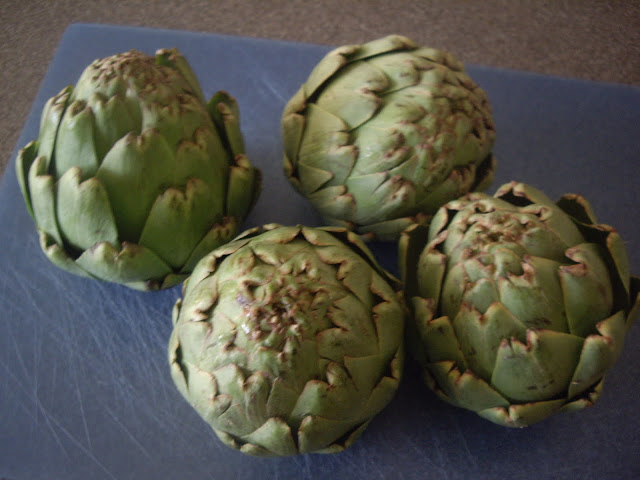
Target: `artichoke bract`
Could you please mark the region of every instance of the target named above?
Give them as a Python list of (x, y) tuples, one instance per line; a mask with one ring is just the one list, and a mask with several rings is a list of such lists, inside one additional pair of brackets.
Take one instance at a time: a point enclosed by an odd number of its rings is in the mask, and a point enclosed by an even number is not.
[(392, 35), (361, 45), (342, 46), (327, 54), (315, 67), (307, 80), (285, 106), (282, 118), (282, 132), (284, 147), (284, 171), (293, 186), (312, 203), (328, 224), (345, 227), (369, 238), (396, 241), (401, 231), (416, 222), (427, 222), (440, 206), (470, 191), (483, 190), (491, 183), (496, 162), (492, 150), (495, 138), (495, 128), (487, 95), (468, 75), (459, 61), (447, 52), (419, 46), (406, 37)]
[(245, 154), (236, 101), (225, 92), (217, 92), (207, 105), (195, 75), (185, 58), (175, 49), (164, 49), (151, 56), (132, 51), (97, 60), (85, 69), (75, 86), (68, 86), (47, 102), (42, 114), (39, 137), (20, 151), (17, 160), (17, 175), (28, 210), (39, 230), (41, 249), (54, 264), (72, 273), (118, 283), (144, 290), (165, 288), (182, 282), (201, 257), (238, 234), (239, 227), (259, 194), (260, 172), (252, 167)]
[(406, 298), (412, 311), (408, 325), (408, 348), (423, 367), (426, 383), (442, 398), (455, 405), (472, 410), (492, 422), (511, 427), (524, 427), (561, 411), (576, 411), (592, 405), (601, 394), (605, 372), (612, 367), (622, 348), (625, 335), (638, 312), (640, 279), (630, 275), (626, 250), (620, 236), (612, 227), (597, 223), (589, 203), (580, 195), (566, 194), (556, 204), (534, 187), (513, 182), (499, 188), (494, 197), (481, 193), (471, 193), (442, 207), (434, 217), (430, 227), (415, 225), (404, 231), (398, 248)]
[(224, 443), (247, 454), (259, 456), (284, 456), (307, 453), (332, 453), (344, 450), (358, 438), (373, 417), (391, 401), (398, 387), (403, 367), (403, 335), (406, 310), (399, 295), (399, 282), (379, 267), (368, 249), (354, 233), (338, 228), (285, 227), (272, 224), (250, 230), (202, 259), (184, 285), (182, 298), (177, 301), (173, 313), (174, 328), (169, 342), (169, 358), (172, 377), (178, 389)]

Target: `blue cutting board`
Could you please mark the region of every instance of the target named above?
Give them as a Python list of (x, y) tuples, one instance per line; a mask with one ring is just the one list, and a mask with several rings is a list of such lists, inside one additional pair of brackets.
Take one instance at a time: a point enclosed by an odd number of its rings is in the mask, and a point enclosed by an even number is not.
[[(52, 266), (40, 251), (35, 229), (21, 199), (12, 162), (3, 177), (0, 192), (0, 478), (11, 480), (61, 479), (234, 479), (238, 478), (391, 479), (640, 479), (640, 325), (631, 330), (620, 360), (608, 376), (600, 402), (581, 413), (559, 415), (523, 430), (505, 429), (438, 400), (421, 384), (417, 368), (410, 361), (397, 398), (373, 421), (355, 446), (341, 454), (272, 459), (252, 458), (226, 448), (176, 391), (169, 376), (166, 347), (171, 328), (170, 311), (181, 290), (145, 293), (70, 275)], [(601, 221), (618, 227), (629, 248), (632, 270), (640, 274), (640, 209), (636, 195), (640, 158), (640, 89), (471, 66), (468, 73), (489, 93), (497, 126), (498, 173), (492, 189), (512, 179), (529, 182), (556, 198), (568, 191), (587, 195)], [(280, 115), (284, 105), (329, 47), (196, 33), (93, 25), (73, 25), (66, 31), (26, 122), (18, 147), (37, 137), (40, 112), (46, 100), (75, 80), (92, 59), (135, 48), (151, 54), (160, 47), (178, 47), (191, 63), (207, 95), (224, 88), (239, 100), (248, 156), (264, 172), (264, 191), (245, 227), (268, 223), (320, 225), (321, 221), (306, 201), (289, 186), (281, 171)], [(383, 265), (395, 271), (395, 248), (391, 245), (373, 245)]]

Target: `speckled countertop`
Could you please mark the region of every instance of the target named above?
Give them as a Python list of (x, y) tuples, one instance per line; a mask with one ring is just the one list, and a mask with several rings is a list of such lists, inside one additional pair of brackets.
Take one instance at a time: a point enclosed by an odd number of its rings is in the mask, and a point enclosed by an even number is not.
[(363, 1), (241, 0), (119, 0), (108, 2), (97, 0), (3, 0), (0, 19), (0, 176), (11, 159), (19, 134), (60, 39), (68, 25), (79, 22), (141, 26), (227, 34), (333, 45), (360, 43), (391, 33), (404, 34), (423, 44), (451, 51), (465, 62), (603, 82), (613, 82), (640, 86), (640, 1), (560, 0), (514, 2), (510, 0), (450, 1), (369, 0)]

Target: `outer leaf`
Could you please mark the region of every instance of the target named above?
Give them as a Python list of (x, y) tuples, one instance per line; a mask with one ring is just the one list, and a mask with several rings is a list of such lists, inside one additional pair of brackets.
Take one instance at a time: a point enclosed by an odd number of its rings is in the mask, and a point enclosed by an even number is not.
[(212, 199), (216, 196), (203, 181), (197, 179), (193, 179), (187, 183), (184, 193), (174, 188), (168, 189), (159, 196), (150, 211), (139, 241), (140, 245), (147, 247), (174, 269), (178, 270), (184, 265), (195, 248), (212, 225), (218, 223), (222, 220), (216, 210), (211, 208)]
[(38, 155), (32, 163), (28, 174), (27, 183), (30, 194), (33, 217), (37, 226), (40, 231), (45, 233), (57, 243), (62, 246), (63, 244), (62, 236), (58, 226), (55, 209), (56, 207), (55, 182), (52, 176), (47, 174), (47, 158)]
[(509, 406), (509, 402), (485, 381), (477, 377), (469, 370), (462, 372), (454, 366), (453, 362), (439, 362), (428, 365), (429, 372), (437, 383), (437, 392), (441, 395), (448, 401), (454, 404), (478, 412), (489, 408)]
[(298, 452), (290, 427), (282, 420), (278, 418), (272, 417), (265, 422), (263, 426), (249, 434), (243, 437), (243, 440), (263, 448), (265, 450), (273, 453), (274, 455), (283, 456), (296, 455)]
[(149, 250), (141, 246), (133, 244), (125, 244), (121, 250), (117, 250), (114, 246), (108, 243), (100, 243), (85, 251), (77, 260), (78, 265), (95, 277), (107, 281), (120, 283), (145, 282), (139, 287), (149, 290), (157, 289), (163, 277), (171, 273), (170, 267)]
[(491, 384), (506, 397), (518, 402), (528, 402), (546, 400), (554, 397), (566, 390), (578, 362), (583, 343), (581, 338), (570, 335), (546, 330), (538, 331), (528, 330), (526, 345), (516, 340), (509, 342), (505, 340), (498, 350), (496, 364), (491, 380)]
[(75, 101), (68, 106), (58, 128), (55, 146), (55, 156), (53, 162), (58, 179), (73, 167), (79, 167), (85, 180), (95, 173), (99, 164), (94, 137), (94, 126), (95, 122), (93, 112), (84, 101)]
[(169, 181), (173, 173), (173, 154), (165, 140), (155, 130), (146, 130), (141, 136), (127, 135), (115, 145), (105, 158), (96, 175), (107, 191), (112, 205), (121, 239), (132, 242), (138, 241), (149, 213), (163, 185)]
[(477, 412), (480, 416), (498, 424), (509, 427), (524, 427), (540, 421), (560, 411), (565, 401), (561, 399), (559, 400), (554, 400), (522, 404), (512, 405), (507, 408), (499, 407), (484, 410)]
[(82, 251), (90, 248), (100, 242), (118, 243), (118, 233), (107, 194), (104, 188), (95, 177), (82, 182), (82, 170), (78, 167), (72, 167), (61, 177), (57, 186), (56, 199), (56, 215), (61, 232), (67, 245)]

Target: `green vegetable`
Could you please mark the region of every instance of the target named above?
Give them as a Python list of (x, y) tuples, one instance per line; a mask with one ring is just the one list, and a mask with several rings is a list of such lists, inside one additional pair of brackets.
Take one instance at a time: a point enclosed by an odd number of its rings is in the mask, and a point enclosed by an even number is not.
[(186, 59), (176, 50), (160, 50), (152, 57), (133, 51), (94, 61), (82, 74), (75, 87), (69, 86), (48, 101), (42, 114), (39, 138), (20, 151), (17, 160), (17, 175), (27, 207), (37, 227), (43, 251), (54, 264), (72, 273), (123, 284), (136, 289), (156, 289), (169, 287), (183, 281), (201, 257), (233, 238), (259, 193), (260, 172), (252, 167), (245, 155), (235, 99), (220, 91), (206, 104), (198, 82)]
[(405, 231), (400, 242), (400, 263), (408, 301), (412, 310), (408, 348), (423, 367), (427, 384), (442, 398), (458, 406), (472, 410), (488, 420), (505, 426), (522, 427), (541, 420), (556, 412), (580, 410), (593, 404), (601, 393), (605, 372), (612, 367), (623, 346), (623, 341), (640, 305), (640, 278), (630, 276), (626, 250), (618, 233), (610, 226), (598, 224), (587, 201), (578, 195), (566, 194), (555, 204), (541, 192), (530, 186), (514, 182), (501, 187), (493, 197), (475, 193), (444, 205), (434, 217), (429, 229), (416, 224)]
[(169, 354), (172, 376), (178, 389), (224, 443), (245, 453), (260, 456), (282, 456), (313, 452), (330, 453), (342, 451), (356, 440), (374, 416), (391, 401), (399, 384), (403, 365), (403, 335), (405, 310), (399, 295), (397, 281), (380, 268), (368, 250), (355, 234), (339, 228), (288, 227), (270, 225), (250, 230), (202, 259), (184, 285), (182, 298), (176, 303), (173, 314), (174, 329), (170, 339)]
[(432, 48), (420, 47), (407, 38), (395, 35), (360, 45), (343, 46), (331, 52), (319, 62), (306, 81), (286, 105), (282, 119), (282, 131), (284, 146), (284, 170), (292, 185), (313, 204), (328, 224), (338, 225), (381, 240), (396, 240), (403, 229), (416, 222), (427, 222), (440, 206), (472, 190), (482, 190), (491, 183), (496, 160), (491, 152), (495, 137), (495, 129), (487, 96), (465, 72), (462, 64), (450, 54)]

